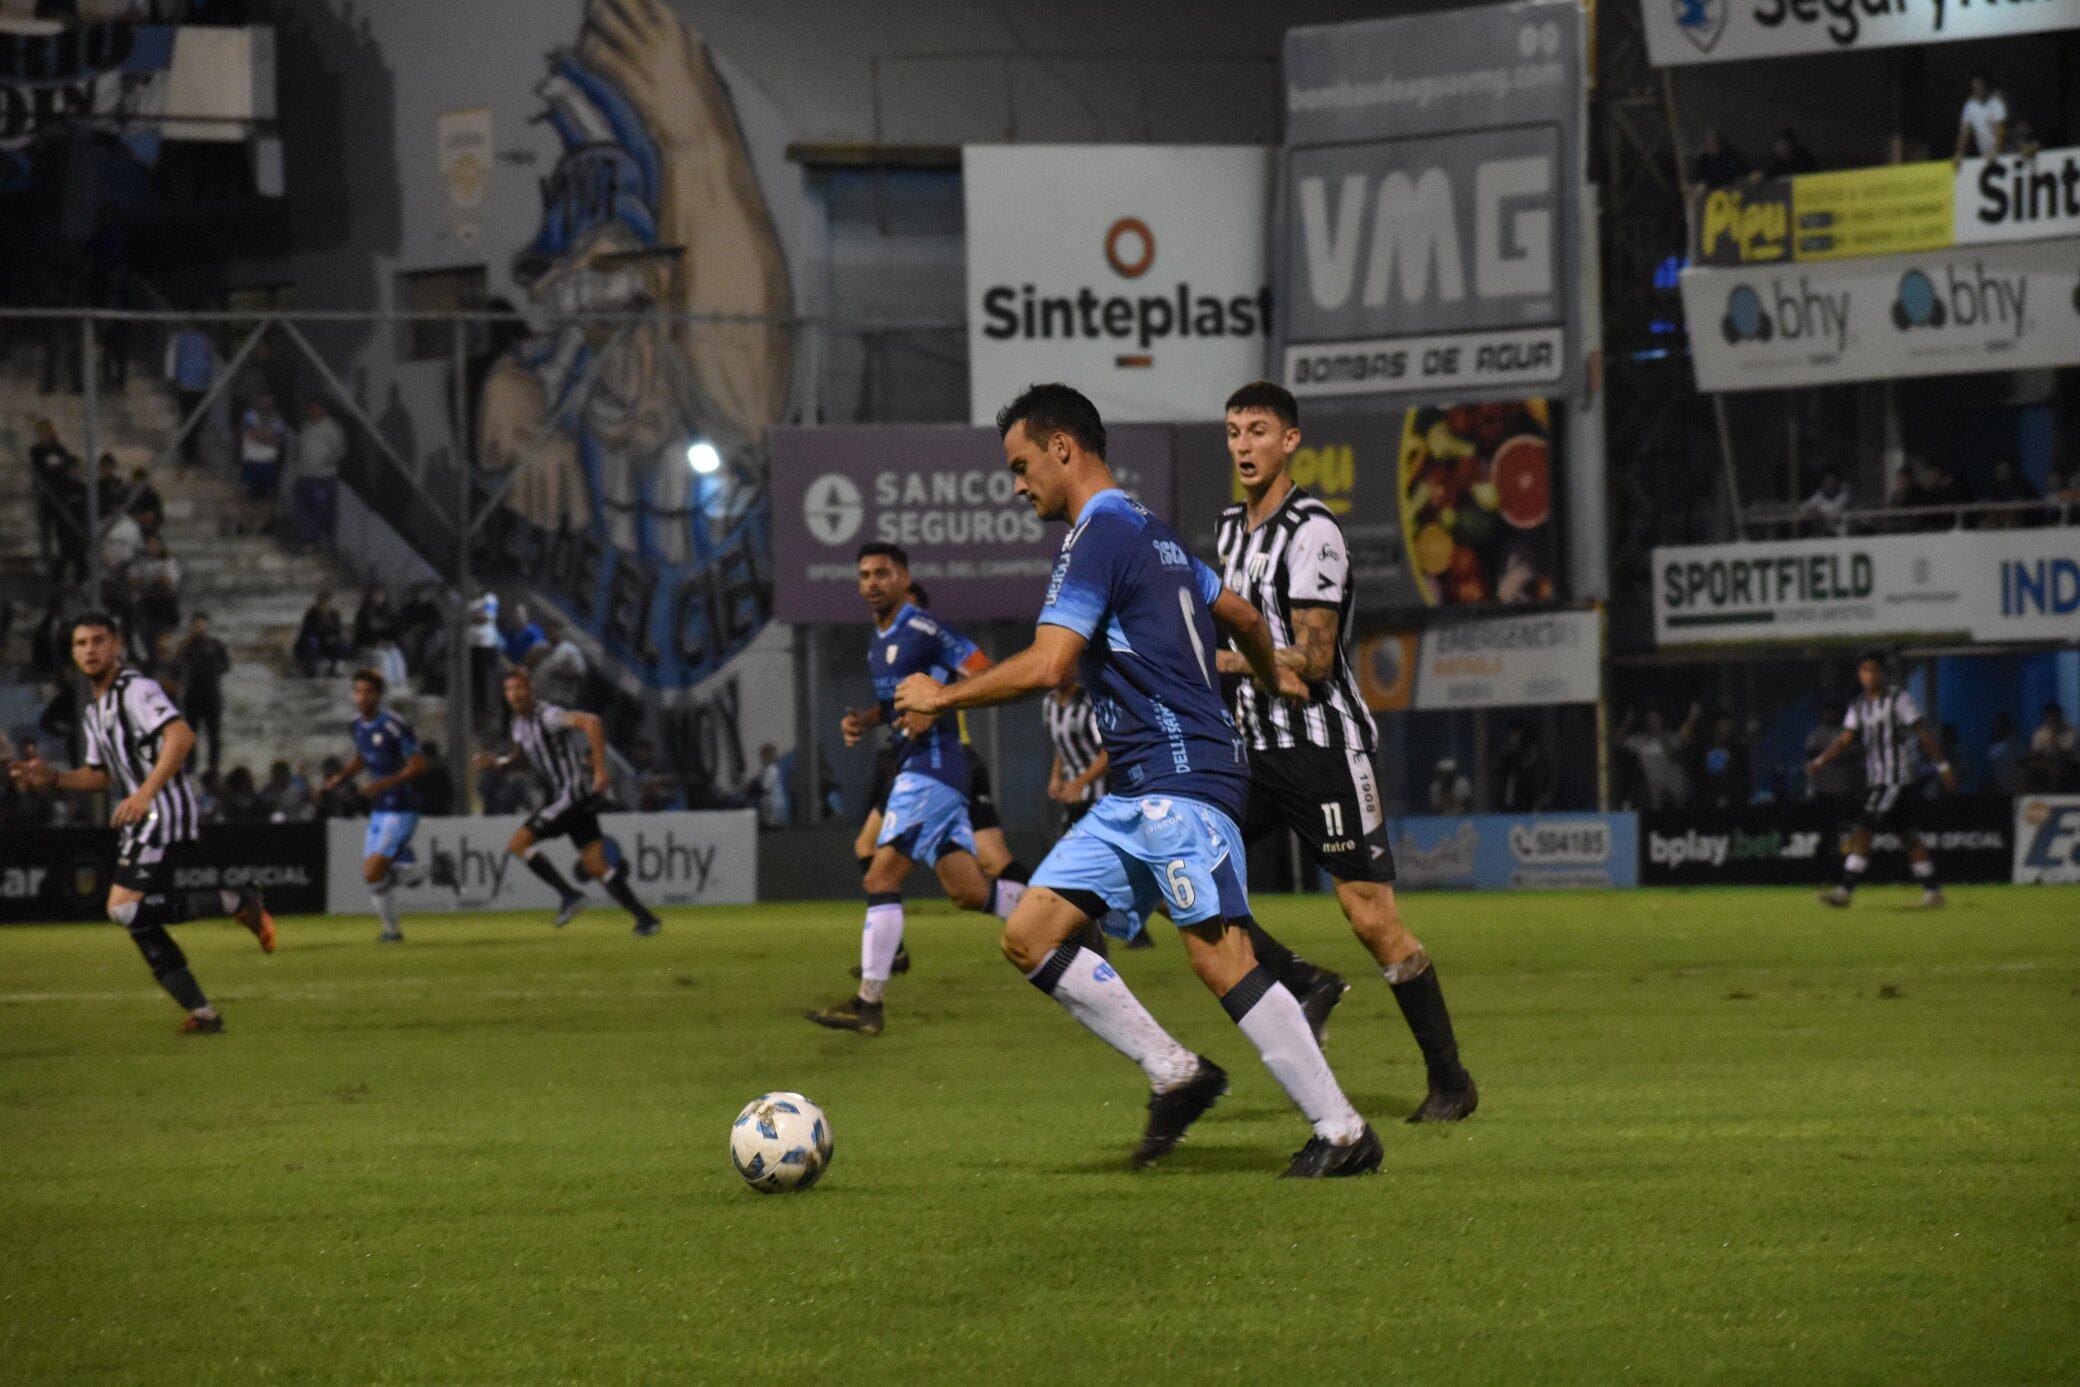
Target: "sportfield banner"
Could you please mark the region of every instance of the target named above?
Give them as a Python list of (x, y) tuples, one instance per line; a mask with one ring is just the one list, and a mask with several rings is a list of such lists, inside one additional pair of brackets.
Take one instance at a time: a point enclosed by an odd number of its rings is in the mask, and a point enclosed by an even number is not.
[[(855, 551), (868, 540), (893, 542), (908, 550), (913, 578), (927, 587), (934, 611), (952, 620), (1031, 619), (1036, 616), (1066, 528), (1041, 522), (1015, 491), (995, 427), (917, 426), (776, 427), (771, 433), (776, 615), (782, 622), (859, 622), (867, 615), (857, 590)], [(1172, 432), (1162, 426), (1128, 425), (1108, 430), (1108, 458), (1123, 487), (1161, 516), (1172, 513)]]
[(1656, 67), (1917, 45), (2080, 28), (2080, 0), (2022, 0), (2012, 3), (1975, 0), (1640, 0), (1651, 63)]
[[(1825, 886), (1839, 881), (1856, 804), (1797, 802), (1719, 811), (1652, 812), (1642, 816), (1640, 884), (1649, 886), (1776, 885)], [(1943, 882), (2006, 882), (2010, 875), (2013, 833), (2010, 800), (2001, 796), (1944, 796), (1916, 803), (1912, 822), (1930, 846)], [(1904, 831), (1888, 829), (1873, 836), (1866, 881), (1901, 884), (1911, 880)]]
[[(1207, 417), (1236, 385), (1263, 374), (1271, 314), (1266, 223), (1271, 200), (1272, 150), (1258, 146), (975, 146), (963, 150), (967, 258), (968, 342), (972, 423), (991, 425), (998, 410), (1034, 381), (1070, 380), (1093, 399), (1108, 423), (1173, 421)], [(1033, 215), (1034, 189), (1071, 186), (1077, 196), (1043, 216)]]
[(1398, 887), (1406, 889), (1604, 889), (1639, 885), (1638, 816), (1631, 813), (1561, 813), (1541, 815), (1412, 816), (1390, 821)]
[[(600, 816), (603, 831), (630, 870), (632, 887), (648, 906), (748, 904), (756, 899), (758, 836), (754, 811), (611, 813)], [(438, 851), (454, 855), (461, 892), (430, 884), (397, 888), (395, 898), (402, 913), (528, 909), (555, 910), (557, 896), (504, 848), (524, 819), (517, 816), (428, 818), (421, 821), (412, 846), (422, 862)], [(332, 913), (367, 914), (372, 908), (362, 869), (366, 820), (339, 819), (323, 824), (329, 868), (325, 878), (325, 908)], [(567, 840), (556, 840), (543, 848), (567, 878), (584, 891), (592, 907), (620, 920), (626, 918), (597, 885), (582, 882), (575, 872), (579, 856)]]
[(1296, 395), (1406, 404), (1476, 401), (1575, 392), (1580, 382), (1579, 303), (1584, 137), (1585, 23), (1579, 6), (1555, 3), (1480, 7), (1289, 30), (1284, 51), (1287, 117), (1274, 240), (1279, 376)]
[(2069, 527), (1966, 531), (1656, 548), (1652, 560), (1656, 642), (1662, 646), (1936, 635), (1979, 641), (2069, 641), (2080, 628), (2080, 550)]
[[(183, 891), (254, 886), (264, 889), (271, 911), (279, 916), (316, 913), (326, 909), (326, 835), (323, 824), (260, 824), (206, 826), (197, 842), (187, 848), (173, 875), (172, 889)], [(36, 828), (10, 827), (0, 834), (0, 923), (104, 919), (117, 838), (113, 829), (96, 827)]]
[(2012, 880), (2018, 884), (2080, 884), (2080, 796), (2028, 795), (2014, 800), (2014, 850)]
[(1946, 252), (1737, 269), (1693, 268), (1681, 273), (1681, 290), (1697, 384), (1706, 392), (1795, 387), (1860, 380), (2037, 369), (2080, 363), (2080, 258), (2065, 242), (2051, 241), (1950, 250)]
[(2080, 148), (2015, 155), (1915, 163), (1740, 183), (1699, 192), (1694, 216), (1693, 262), (1701, 265), (1734, 266), (1911, 253), (2008, 242), (2057, 239), (2080, 235)]

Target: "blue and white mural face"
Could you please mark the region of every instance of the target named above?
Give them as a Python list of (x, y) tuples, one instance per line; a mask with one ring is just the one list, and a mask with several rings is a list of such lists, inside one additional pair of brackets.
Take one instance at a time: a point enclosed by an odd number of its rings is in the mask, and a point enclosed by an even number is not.
[[(538, 91), (561, 154), (543, 185), (540, 228), (513, 268), (545, 327), (501, 355), (486, 377), (477, 405), (479, 466), (505, 490), (488, 571), (527, 586), (565, 610), (624, 675), (661, 694), (694, 688), (755, 639), (766, 623), (770, 504), (762, 483), (765, 430), (780, 418), (788, 390), (790, 295), (785, 261), (729, 96), (701, 40), (660, 0), (589, 0), (576, 46), (552, 54)], [(731, 322), (577, 322), (571, 313), (715, 315)]]

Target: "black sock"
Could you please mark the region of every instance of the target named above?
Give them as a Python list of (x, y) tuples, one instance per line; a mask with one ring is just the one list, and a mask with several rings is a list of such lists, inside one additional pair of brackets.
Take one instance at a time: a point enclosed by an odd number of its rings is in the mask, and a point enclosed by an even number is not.
[(1030, 881), (1030, 870), (1018, 859), (1013, 857), (1000, 873), (996, 874), (999, 879), (1005, 879), (1021, 885), (1027, 885)]
[(1424, 1056), (1430, 1087), (1447, 1092), (1461, 1092), (1471, 1083), (1470, 1077), (1459, 1061), (1451, 1020), (1433, 964), (1415, 978), (1390, 985), (1393, 995)]
[(566, 900), (578, 894), (568, 883), (555, 866), (539, 851), (522, 859), (529, 870)]
[(189, 970), (183, 967), (166, 974), (157, 975), (158, 982), (178, 1004), (191, 1013), (210, 1007), (207, 998)]
[(1097, 955), (1102, 959), (1109, 959), (1109, 942), (1097, 920), (1093, 919), (1087, 921), (1075, 937), (1079, 944)]
[(1242, 919), (1241, 924), (1249, 936), (1257, 960), (1275, 980), (1285, 985), (1298, 997), (1313, 981), (1317, 970), (1269, 934), (1251, 915)]
[(208, 1001), (188, 968), (184, 953), (159, 922), (142, 922), (147, 902), (164, 898), (152, 897), (140, 903), (139, 919), (130, 924), (130, 934), (156, 980), (181, 1005), (190, 1011), (208, 1007)]
[(650, 913), (628, 885), (626, 866), (617, 867), (602, 878), (602, 885), (612, 899), (639, 921), (650, 919)]

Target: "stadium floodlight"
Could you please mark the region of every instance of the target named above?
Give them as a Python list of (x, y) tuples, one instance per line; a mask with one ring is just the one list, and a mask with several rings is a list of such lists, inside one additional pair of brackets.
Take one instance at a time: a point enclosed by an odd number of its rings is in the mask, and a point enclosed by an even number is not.
[(686, 451), (687, 464), (696, 474), (711, 475), (719, 471), (722, 465), (720, 453), (712, 443), (703, 438), (689, 444)]

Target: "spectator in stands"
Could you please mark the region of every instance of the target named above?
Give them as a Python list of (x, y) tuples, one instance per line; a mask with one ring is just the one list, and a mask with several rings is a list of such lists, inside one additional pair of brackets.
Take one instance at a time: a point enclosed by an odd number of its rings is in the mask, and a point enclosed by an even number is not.
[[(1977, 793), (1980, 787), (1971, 759), (1965, 754), (1958, 729), (1954, 723), (1946, 722), (1939, 727), (1937, 739), (1941, 754), (1940, 763), (1952, 767), (1954, 785), (1950, 788), (1960, 793)], [(1924, 798), (1935, 801), (1947, 792), (1942, 776), (1931, 767), (1923, 766), (1924, 778), (1919, 788)]]
[(512, 665), (526, 667), (530, 653), (547, 638), (541, 627), (533, 621), (525, 603), (515, 602), (500, 616), (503, 656)]
[[(1930, 504), (1930, 490), (1923, 484), (1917, 463), (1909, 460), (1899, 468), (1886, 501), (1887, 509), (1908, 510), (1924, 507)], [(1926, 516), (1900, 516), (1889, 522), (1887, 528), (1900, 531), (1910, 531), (1925, 528), (1927, 523)]]
[(1638, 770), (1647, 807), (1651, 809), (1682, 808), (1688, 798), (1688, 784), (1676, 756), (1682, 744), (1689, 736), (1703, 710), (1693, 703), (1689, 717), (1678, 734), (1670, 734), (1658, 709), (1649, 708), (1637, 725), (1634, 712), (1629, 710), (1620, 723), (1617, 740), (1633, 757)]
[(315, 794), (317, 817), (321, 819), (350, 818), (362, 817), (367, 811), (367, 805), (355, 788), (349, 784), (334, 782), (344, 767), (338, 756), (327, 756), (321, 763), (320, 787)]
[(271, 392), (262, 391), (243, 417), (240, 430), (241, 480), (248, 503), (247, 512), (239, 526), (239, 532), (264, 531), (267, 527), (269, 508), (276, 491), (282, 462), (288, 447), (288, 429)]
[[(22, 787), (10, 776), (0, 777), (0, 826), (31, 828), (51, 826), (58, 818), (55, 792)], [(10, 758), (27, 763), (39, 762), (41, 758), (36, 739), (24, 736), (11, 750), (0, 745), (0, 762)], [(0, 744), (5, 742), (4, 734), (0, 734)]]
[(2028, 754), (2022, 769), (2022, 789), (2032, 793), (2057, 792), (2073, 787), (2080, 771), (2080, 739), (2057, 702), (2044, 705), (2040, 723), (2031, 736)]
[(144, 548), (144, 536), (136, 518), (126, 512), (116, 512), (112, 520), (108, 518), (109, 512), (103, 511), (104, 530), (101, 541), (101, 557), (104, 574), (121, 575)]
[(552, 613), (544, 617), (542, 624), (545, 639), (530, 652), (531, 670), (538, 696), (547, 701), (569, 708), (580, 707), (589, 670), (586, 659), (580, 647), (571, 639), (566, 624)]
[(1746, 806), (1753, 788), (1746, 747), (1738, 734), (1735, 718), (1722, 711), (1712, 718), (1708, 735), (1698, 735), (1702, 720), (1693, 715), (1685, 724), (1684, 739), (1689, 755), (1689, 776), (1696, 804), (1713, 809), (1732, 809)]
[(425, 816), (447, 816), (456, 813), (454, 776), (442, 756), (440, 745), (436, 742), (428, 741), (421, 744), (421, 754), (427, 764), (424, 773), (413, 782), (418, 794), (421, 814)]
[(760, 746), (760, 767), (755, 776), (758, 818), (761, 828), (772, 829), (783, 827), (792, 821), (792, 800), (788, 782), (788, 769), (775, 744), (765, 743)]
[[(2011, 459), (2004, 458), (1996, 462), (1986, 500), (1990, 502), (2019, 506), (2042, 502), (2042, 495)], [(2043, 523), (2040, 514), (2030, 510), (2017, 509), (2013, 511), (1989, 513), (1981, 517), (1982, 528), (2013, 528)]]
[(54, 588), (48, 596), (45, 609), (31, 633), (30, 663), (33, 670), (42, 679), (60, 679), (70, 666), (70, 638), (72, 607), (63, 588)]
[(1993, 718), (1983, 759), (1985, 767), (1983, 789), (1986, 793), (2011, 797), (2019, 792), (2023, 755), (2012, 719), (2007, 713), (1999, 713)]
[(373, 666), (382, 674), (388, 687), (401, 690), (407, 687), (407, 668), (405, 658), (398, 642), (398, 621), (386, 588), (372, 583), (366, 590), (354, 617), (353, 644), (366, 664)]
[(1798, 514), (1803, 531), (1840, 534), (1845, 526), (1845, 516), (1852, 503), (1852, 492), (1838, 471), (1831, 469), (1824, 474), (1820, 485), (1801, 505)]
[(1692, 181), (1708, 189), (1727, 187), (1741, 180), (1749, 171), (1748, 162), (1739, 150), (1726, 140), (1720, 131), (1713, 129), (1706, 131), (1701, 148), (1693, 164)]
[(133, 469), (127, 493), (127, 511), (138, 520), (143, 531), (148, 537), (157, 533), (163, 528), (164, 516), (163, 499), (152, 482), (147, 468), (140, 466)]
[(180, 623), (179, 597), (181, 574), (179, 563), (168, 553), (163, 537), (155, 535), (145, 541), (142, 554), (130, 563), (126, 575), (135, 599), (142, 634), (148, 644), (155, 641), (160, 634), (176, 629)]
[(34, 423), (34, 441), (27, 453), (37, 500), (38, 541), (39, 557), (48, 573), (62, 552), (60, 541), (65, 522), (68, 470), (76, 468), (78, 459), (61, 445), (51, 420), (39, 417)]
[[(213, 383), (217, 369), (217, 356), (210, 338), (199, 328), (189, 325), (177, 330), (168, 341), (162, 373), (173, 389), (182, 423), (187, 423), (201, 405)], [(202, 422), (196, 419), (182, 439), (179, 450), (179, 460), (184, 466), (196, 463), (203, 428)]]
[(97, 501), (101, 518), (105, 524), (109, 518), (125, 508), (128, 491), (120, 475), (119, 463), (113, 454), (104, 452), (98, 462), (96, 479)]
[(348, 452), (345, 430), (320, 401), (313, 399), (306, 404), (306, 421), (298, 433), (294, 488), (296, 541), (303, 546), (331, 543), (341, 466)]
[(686, 807), (682, 788), (667, 766), (661, 762), (654, 742), (642, 737), (633, 744), (630, 761), (636, 780), (636, 808), (643, 812), (658, 812)]
[(1470, 780), (1460, 772), (1455, 758), (1447, 756), (1437, 760), (1433, 779), (1428, 788), (1427, 800), (1430, 813), (1434, 815), (1459, 816), (1470, 814), (1473, 808), (1473, 788)]
[(181, 682), (183, 672), (175, 638), (170, 632), (161, 632), (150, 639), (150, 656), (141, 666), (142, 672), (162, 686), (176, 707), (186, 708), (185, 692)]
[(57, 561), (52, 576), (55, 582), (85, 582), (88, 571), (89, 536), (87, 526), (87, 489), (83, 474), (83, 463), (78, 457), (66, 454), (57, 482), (57, 497), (60, 513), (56, 531)]
[[(1952, 510), (1972, 503), (1972, 496), (1953, 474), (1941, 464), (1930, 464), (1926, 470), (1927, 478), (1926, 504)], [(1933, 529), (1955, 529), (1956, 516), (1937, 515), (1925, 528)]]
[(1499, 783), (1498, 805), (1503, 813), (1534, 813), (1548, 809), (1553, 795), (1552, 769), (1537, 732), (1521, 721), (1512, 723), (1506, 734), (1498, 765)]
[(269, 779), (260, 794), (268, 821), (277, 823), (304, 822), (316, 818), (316, 802), (307, 778), (293, 771), (287, 760), (277, 760), (271, 766)]
[(193, 617), (188, 634), (178, 651), (186, 699), (182, 706), (187, 720), (195, 732), (199, 743), (206, 733), (208, 741), (207, 769), (212, 772), (218, 770), (222, 750), (223, 676), (232, 667), (227, 647), (211, 634), (209, 613), (197, 612)]
[(228, 824), (260, 823), (267, 821), (268, 813), (265, 803), (256, 788), (251, 771), (242, 765), (231, 770), (224, 778), (219, 803), (219, 816), (221, 821)]
[(1988, 157), (2003, 151), (2008, 117), (2007, 105), (2003, 95), (1992, 88), (1985, 74), (1975, 73), (1970, 77), (1967, 97), (1961, 109), (1953, 162), (1960, 162), (1969, 155)]
[(321, 590), (302, 618), (295, 646), (295, 660), (306, 677), (315, 677), (322, 671), (328, 675), (337, 675), (339, 663), (349, 655), (340, 614), (334, 607), (330, 590)]
[(480, 718), (502, 721), (503, 701), (501, 686), (503, 644), (499, 624), (499, 598), (493, 590), (485, 589), (469, 607), (470, 668), (472, 684), (471, 694)]
[[(1819, 771), (1807, 771), (1807, 795), (1813, 801), (1845, 803), (1856, 795), (1861, 785), (1858, 763), (1854, 757), (1838, 756), (1827, 762)], [(1822, 706), (1819, 719), (1805, 739), (1802, 761), (1808, 767), (1841, 731), (1845, 714), (1844, 706), (1839, 702), (1828, 702)]]
[(1772, 138), (1769, 156), (1760, 172), (1762, 178), (1782, 178), (1817, 172), (1818, 161), (1799, 141), (1795, 131), (1788, 126), (1779, 130)]

